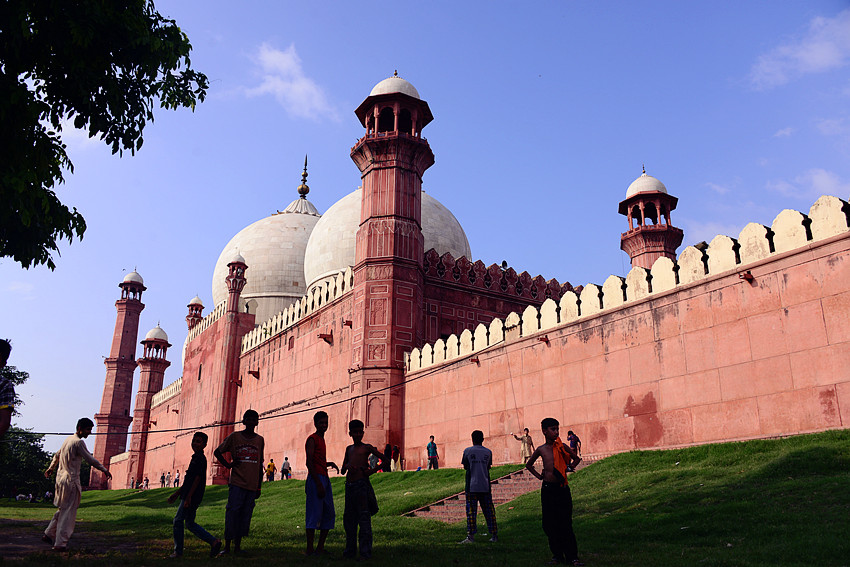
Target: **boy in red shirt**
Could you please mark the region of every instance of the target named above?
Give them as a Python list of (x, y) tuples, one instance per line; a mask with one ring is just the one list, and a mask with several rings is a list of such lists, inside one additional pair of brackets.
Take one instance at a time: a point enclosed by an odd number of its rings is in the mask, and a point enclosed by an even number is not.
[[(324, 543), (330, 529), (334, 529), (335, 519), (335, 513), (332, 492), (327, 469), (334, 468), (339, 474), (339, 468), (335, 463), (326, 461), (326, 448), (324, 435), (328, 428), (328, 416), (326, 412), (320, 411), (314, 415), (314, 424), (316, 431), (308, 437), (305, 445), (308, 474), (305, 485), (306, 499), (306, 538), (307, 542), (306, 555), (320, 554), (324, 552)], [(320, 530), (318, 542), (314, 548), (314, 536), (316, 528)]]

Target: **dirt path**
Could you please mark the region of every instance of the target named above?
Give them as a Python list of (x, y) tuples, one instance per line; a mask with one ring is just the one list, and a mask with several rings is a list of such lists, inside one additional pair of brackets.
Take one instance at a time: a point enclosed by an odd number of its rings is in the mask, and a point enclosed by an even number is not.
[(74, 558), (91, 558), (117, 554), (135, 554), (139, 548), (136, 542), (129, 542), (124, 539), (112, 538), (101, 533), (90, 532), (86, 527), (85, 522), (78, 521), (67, 552), (60, 554), (53, 552), (50, 545), (43, 542), (41, 538), (46, 525), (45, 521), (0, 519), (0, 532), (2, 536), (0, 540), (0, 562), (4, 560), (20, 560), (37, 556), (53, 557), (57, 555)]

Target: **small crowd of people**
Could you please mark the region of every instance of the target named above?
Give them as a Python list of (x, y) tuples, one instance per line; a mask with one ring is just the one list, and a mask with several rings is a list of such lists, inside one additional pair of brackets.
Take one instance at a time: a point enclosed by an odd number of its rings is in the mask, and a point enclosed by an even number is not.
[[(306, 501), (306, 555), (322, 554), (329, 530), (334, 529), (336, 516), (328, 470), (333, 469), (346, 476), (343, 521), (346, 539), (343, 557), (367, 559), (371, 557), (373, 541), (371, 518), (380, 509), (369, 478), (372, 474), (393, 468), (387, 461), (399, 460), (392, 447), (382, 452), (363, 441), (365, 427), (361, 420), (352, 420), (347, 424), (352, 443), (346, 447), (341, 467), (327, 459), (327, 449), (324, 437), (329, 425), (328, 413), (319, 410), (313, 417), (315, 431), (305, 441), (307, 472), (305, 485)], [(194, 521), (203, 498), (206, 486), (207, 460), (204, 452), (209, 438), (204, 432), (196, 431), (191, 440), (192, 455), (181, 486), (167, 498), (170, 503), (179, 502), (173, 525), (174, 550), (170, 557), (177, 558), (183, 555), (186, 529), (208, 544), (210, 556), (242, 553), (242, 540), (248, 535), (256, 499), (260, 497), (264, 474), (267, 480), (273, 480), (276, 467), (272, 459), (264, 466), (264, 438), (255, 431), (259, 423), (259, 414), (247, 409), (242, 418), (243, 429), (231, 433), (213, 452), (215, 459), (230, 472), (228, 497), (225, 513), (224, 540), (215, 537)], [(572, 503), (567, 475), (579, 461), (580, 442), (576, 436), (565, 445), (559, 438), (559, 422), (553, 418), (546, 418), (540, 423), (546, 443), (536, 448), (524, 459), (527, 470), (542, 482), (541, 497), (542, 523), (555, 563), (579, 564), (576, 541), (572, 526)], [(81, 494), (79, 474), (83, 459), (112, 479), (110, 472), (89, 453), (83, 440), (90, 435), (94, 424), (89, 418), (78, 420), (75, 434), (67, 438), (45, 472), (47, 478), (56, 470), (55, 513), (42, 538), (57, 551), (65, 551), (73, 530)], [(490, 485), (489, 471), (492, 465), (492, 451), (483, 446), (484, 432), (476, 430), (471, 433), (472, 446), (464, 450), (461, 463), (466, 471), (465, 491), (466, 495), (467, 536), (460, 544), (473, 544), (477, 533), (478, 506), (484, 514), (491, 542), (498, 542), (498, 529)], [(430, 468), (438, 468), (437, 446), (432, 435), (426, 449)], [(516, 438), (534, 448), (526, 428), (524, 436)], [(281, 468), (289, 478), (291, 468), (286, 456)], [(542, 463), (542, 473), (534, 467), (539, 459)], [(163, 485), (170, 479), (164, 474)]]

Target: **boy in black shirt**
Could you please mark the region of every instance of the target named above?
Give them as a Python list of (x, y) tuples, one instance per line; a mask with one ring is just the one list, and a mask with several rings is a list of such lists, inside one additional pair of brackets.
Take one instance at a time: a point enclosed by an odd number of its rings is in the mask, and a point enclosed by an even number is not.
[(204, 452), (209, 437), (203, 432), (196, 432), (192, 439), (191, 445), (193, 453), (189, 466), (185, 472), (183, 485), (168, 498), (168, 502), (173, 503), (179, 496), (180, 502), (177, 513), (173, 522), (173, 534), (175, 545), (171, 558), (178, 558), (182, 556), (184, 543), (184, 522), (186, 528), (201, 539), (211, 545), (210, 557), (216, 557), (221, 550), (222, 542), (210, 534), (202, 527), (195, 523), (196, 513), (205, 492), (207, 462)]

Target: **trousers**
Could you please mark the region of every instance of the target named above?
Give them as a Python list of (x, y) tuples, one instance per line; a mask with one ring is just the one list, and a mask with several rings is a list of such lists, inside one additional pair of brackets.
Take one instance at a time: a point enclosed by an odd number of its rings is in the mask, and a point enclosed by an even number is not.
[(345, 504), (343, 516), (343, 524), (346, 536), (346, 543), (344, 554), (348, 556), (355, 556), (359, 542), (360, 555), (367, 558), (371, 557), (373, 537), (371, 522), (371, 515), (369, 503), (370, 487), (369, 479), (362, 479), (345, 485)]
[(542, 525), (548, 540), (550, 549), (555, 559), (562, 562), (571, 562), (578, 559), (577, 544), (572, 525), (572, 506), (571, 492), (568, 485), (562, 486), (556, 483), (543, 482), (541, 490)]
[(492, 500), (492, 494), (489, 492), (466, 492), (466, 505), (467, 531), (468, 535), (472, 536), (477, 533), (477, 520), (478, 504), (480, 503), (490, 535), (497, 536), (497, 528), (495, 512), (495, 507)]

